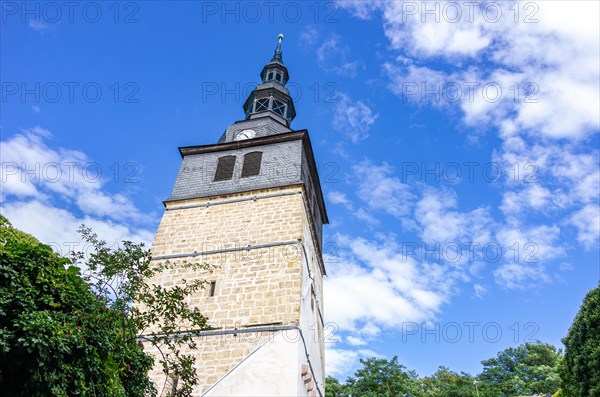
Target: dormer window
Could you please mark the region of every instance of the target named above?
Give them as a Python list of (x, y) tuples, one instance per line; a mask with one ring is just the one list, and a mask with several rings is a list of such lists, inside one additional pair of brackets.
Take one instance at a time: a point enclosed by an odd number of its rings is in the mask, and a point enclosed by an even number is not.
[(281, 82), (281, 75), (280, 73), (276, 73), (275, 78), (278, 82)]
[(267, 80), (272, 80), (273, 78), (273, 72), (269, 72)]
[(244, 160), (241, 177), (246, 177), (255, 176), (260, 174), (262, 156), (262, 152), (251, 152), (244, 155)]
[(223, 156), (218, 159), (217, 167), (214, 179), (214, 181), (221, 181), (228, 180), (232, 179), (233, 175), (234, 168), (235, 166), (236, 156)]

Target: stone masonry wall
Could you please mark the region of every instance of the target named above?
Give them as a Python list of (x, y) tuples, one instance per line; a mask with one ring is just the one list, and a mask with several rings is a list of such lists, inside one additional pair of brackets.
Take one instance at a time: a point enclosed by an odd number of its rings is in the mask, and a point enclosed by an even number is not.
[[(173, 263), (189, 262), (209, 264), (211, 270), (192, 273), (178, 267), (164, 272), (151, 281), (166, 287), (180, 283), (182, 279), (200, 279), (216, 282), (215, 295), (210, 297), (208, 287), (188, 302), (197, 307), (209, 319), (209, 323), (216, 329), (246, 328), (256, 326), (298, 324), (300, 315), (301, 284), (304, 271), (300, 244), (288, 244), (264, 248), (215, 253), (172, 259)], [(151, 249), (153, 259), (166, 255), (185, 254), (300, 240), (304, 238), (303, 227), (305, 216), (302, 186), (291, 186), (215, 197), (194, 199), (168, 203)], [(196, 352), (199, 380), (198, 395), (205, 391), (268, 338), (267, 334), (250, 334), (209, 336), (202, 337)], [(220, 201), (280, 193), (293, 193), (289, 195), (215, 205)], [(156, 366), (152, 375), (160, 390), (166, 379), (160, 368)], [(183, 206), (193, 206), (189, 208), (177, 209)]]

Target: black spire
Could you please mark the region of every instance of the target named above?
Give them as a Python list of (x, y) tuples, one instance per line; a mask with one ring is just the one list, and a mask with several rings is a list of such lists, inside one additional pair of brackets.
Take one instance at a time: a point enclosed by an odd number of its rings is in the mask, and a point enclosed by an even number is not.
[(271, 62), (277, 61), (281, 63), (283, 63), (282, 56), (282, 52), (281, 43), (283, 38), (284, 38), (283, 34), (279, 34), (278, 37), (278, 43), (274, 53), (273, 59), (272, 57)]
[(289, 78), (288, 71), (283, 62), (281, 43), (284, 34), (278, 34), (278, 42), (272, 59), (265, 65), (260, 74), (262, 81), (253, 91), (245, 102), (244, 107), (246, 119), (250, 119), (263, 116), (269, 114), (274, 115), (279, 120), (289, 126), (295, 115), (294, 105), (288, 90), (285, 86)]

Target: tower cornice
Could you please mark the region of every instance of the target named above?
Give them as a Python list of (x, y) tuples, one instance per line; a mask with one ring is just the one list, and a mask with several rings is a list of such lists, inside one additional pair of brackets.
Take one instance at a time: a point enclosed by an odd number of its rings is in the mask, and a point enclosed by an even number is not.
[(302, 130), (294, 131), (287, 133), (258, 137), (253, 139), (214, 144), (179, 147), (179, 151), (182, 158), (187, 155), (191, 155), (223, 151), (240, 148), (245, 148), (270, 144), (295, 140), (302, 139), (303, 135), (309, 132), (305, 129)]

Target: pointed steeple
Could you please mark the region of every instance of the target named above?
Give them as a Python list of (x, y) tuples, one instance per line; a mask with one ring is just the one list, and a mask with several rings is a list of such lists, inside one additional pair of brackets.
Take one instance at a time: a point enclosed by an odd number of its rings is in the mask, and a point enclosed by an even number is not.
[(276, 61), (283, 63), (282, 56), (282, 52), (281, 43), (283, 38), (284, 38), (283, 34), (279, 34), (278, 37), (278, 43), (274, 53), (273, 59), (272, 57), (271, 62)]
[(293, 102), (288, 90), (285, 86), (289, 78), (288, 70), (283, 62), (281, 42), (283, 38), (283, 34), (278, 34), (278, 43), (271, 61), (265, 65), (260, 74), (262, 81), (252, 92), (244, 104), (244, 110), (246, 115), (246, 119), (252, 119), (269, 115), (288, 126), (295, 117), (295, 111)]
[[(271, 60), (266, 64), (261, 73), (261, 77), (263, 82), (272, 81), (285, 85), (289, 78), (287, 69), (283, 63), (282, 54), (282, 48), (281, 43), (283, 38), (283, 34), (278, 34), (278, 43), (275, 49), (274, 54)], [(268, 72), (273, 72), (273, 74), (267, 73)]]

